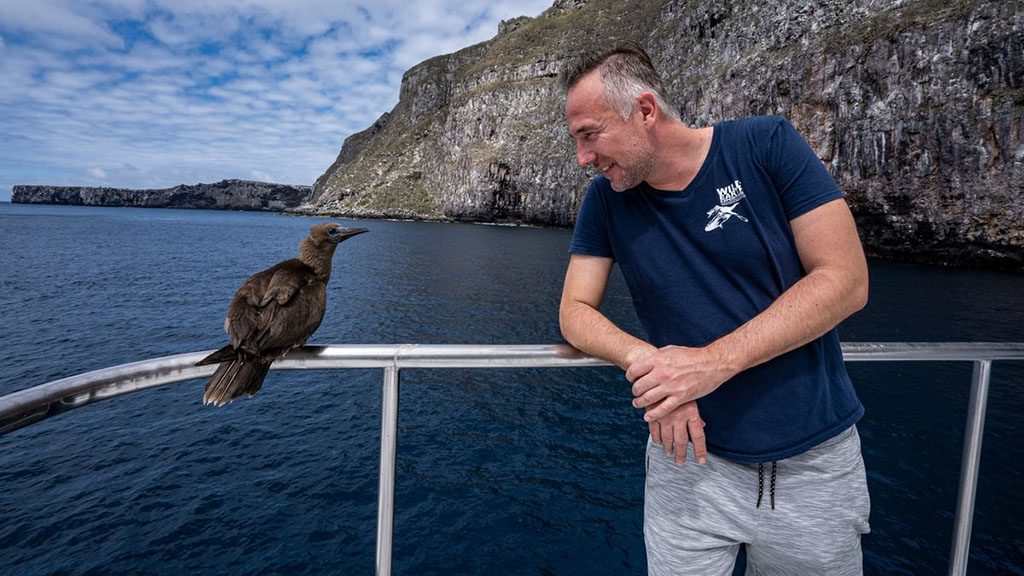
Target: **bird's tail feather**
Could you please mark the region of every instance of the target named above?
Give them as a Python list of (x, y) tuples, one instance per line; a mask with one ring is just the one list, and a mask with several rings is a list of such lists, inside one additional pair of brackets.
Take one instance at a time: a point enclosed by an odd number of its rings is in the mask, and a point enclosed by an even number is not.
[(203, 400), (204, 404), (225, 405), (243, 394), (254, 395), (261, 387), (270, 365), (259, 361), (236, 359), (232, 361), (220, 364), (205, 388)]
[(230, 344), (219, 349), (200, 360), (194, 365), (199, 366), (213, 364), (217, 364), (235, 360), (239, 356), (238, 351), (234, 349)]

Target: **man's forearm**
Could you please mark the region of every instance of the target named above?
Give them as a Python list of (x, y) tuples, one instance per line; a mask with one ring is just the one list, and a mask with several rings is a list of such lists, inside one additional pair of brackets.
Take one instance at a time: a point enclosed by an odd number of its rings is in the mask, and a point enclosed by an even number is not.
[(563, 335), (570, 344), (584, 352), (611, 362), (624, 370), (635, 360), (654, 352), (656, 348), (643, 340), (629, 334), (618, 327), (598, 310), (587, 304), (580, 302), (563, 303), (560, 313), (560, 324)]
[(868, 293), (868, 270), (853, 218), (845, 202), (840, 199), (828, 203), (794, 220), (791, 224), (798, 253), (807, 274), (783, 293), (765, 310), (732, 332), (708, 346), (713, 356), (719, 356), (736, 372), (748, 369), (801, 346), (823, 335), (866, 304)]
[(846, 318), (864, 306), (867, 296), (866, 278), (854, 277), (834, 270), (817, 270), (803, 278), (780, 296), (771, 306), (740, 327), (709, 345), (708, 351), (721, 359), (734, 374), (765, 362), (810, 342), (828, 332)]

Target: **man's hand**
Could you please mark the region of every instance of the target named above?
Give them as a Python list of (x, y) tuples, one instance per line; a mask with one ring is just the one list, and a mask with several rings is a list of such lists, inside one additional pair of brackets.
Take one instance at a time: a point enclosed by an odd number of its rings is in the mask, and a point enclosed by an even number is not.
[(700, 417), (696, 403), (691, 401), (679, 407), (660, 420), (649, 422), (650, 433), (654, 442), (663, 446), (667, 457), (674, 454), (677, 465), (681, 465), (686, 461), (688, 442), (693, 441), (695, 457), (698, 463), (702, 464), (706, 463), (706, 441), (704, 431), (704, 422)]
[(645, 419), (649, 424), (661, 420), (682, 406), (710, 393), (735, 374), (724, 358), (717, 356), (709, 347), (699, 348), (690, 348), (675, 346), (666, 346), (649, 356), (630, 364), (625, 376), (633, 385), (634, 407), (648, 409)]
[[(701, 419), (696, 402), (690, 401), (669, 412), (664, 417), (657, 419), (647, 419), (652, 440), (656, 444), (662, 445), (667, 456), (674, 455), (676, 463), (681, 465), (686, 461), (688, 443), (693, 441), (695, 457), (700, 464), (705, 463), (707, 451), (704, 430), (705, 422)], [(640, 364), (648, 362), (658, 353), (658, 349), (648, 344), (630, 349), (626, 354), (628, 366), (627, 375)]]

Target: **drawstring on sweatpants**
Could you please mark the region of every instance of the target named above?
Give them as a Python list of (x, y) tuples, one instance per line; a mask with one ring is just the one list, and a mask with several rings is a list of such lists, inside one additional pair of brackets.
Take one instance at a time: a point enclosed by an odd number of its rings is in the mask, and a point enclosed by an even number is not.
[[(773, 460), (772, 465), (770, 483), (770, 499), (771, 509), (775, 509), (776, 484), (777, 472), (777, 462)], [(758, 496), (756, 508), (759, 508), (762, 502), (764, 483), (764, 464), (759, 462), (758, 467), (759, 480), (758, 481)]]

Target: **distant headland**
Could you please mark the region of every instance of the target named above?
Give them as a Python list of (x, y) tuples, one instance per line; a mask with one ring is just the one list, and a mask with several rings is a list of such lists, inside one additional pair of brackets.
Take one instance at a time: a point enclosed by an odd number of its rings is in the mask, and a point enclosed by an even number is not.
[(299, 206), (307, 200), (311, 192), (311, 186), (279, 184), (235, 179), (228, 179), (213, 183), (184, 184), (164, 189), (127, 189), (123, 188), (17, 185), (12, 188), (12, 203), (131, 207), (230, 210), (281, 211)]

